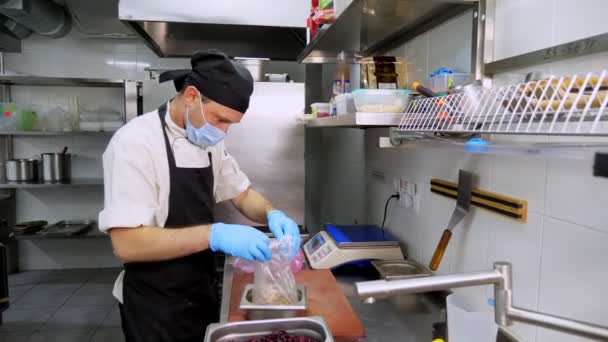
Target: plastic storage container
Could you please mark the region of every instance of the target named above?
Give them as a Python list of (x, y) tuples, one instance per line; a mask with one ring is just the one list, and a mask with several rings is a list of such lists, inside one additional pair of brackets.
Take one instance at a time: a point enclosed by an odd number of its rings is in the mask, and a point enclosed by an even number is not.
[(409, 101), (411, 94), (411, 90), (370, 89), (358, 89), (352, 92), (357, 112), (386, 113), (400, 113), (405, 110)]
[(494, 320), (494, 309), (478, 298), (472, 299), (457, 293), (447, 295), (446, 299), (448, 322), (448, 337), (450, 342), (492, 341), (496, 341), (497, 332), (498, 328)]
[(34, 129), (34, 128), (37, 124), (38, 119), (37, 112), (32, 109), (27, 109), (29, 110), (22, 110), (19, 114), (19, 129), (25, 131), (30, 131)]
[(335, 97), (336, 115), (343, 115), (356, 112), (356, 108), (355, 108), (353, 95), (350, 93), (345, 94), (340, 94)]
[(328, 103), (312, 103), (311, 106), (312, 114), (313, 118), (322, 117), (326, 117), (330, 116), (330, 104)]
[(471, 75), (466, 73), (453, 73), (451, 74), (443, 74), (435, 76), (429, 77), (429, 87), (433, 92), (441, 94), (442, 93), (444, 94), (452, 89), (456, 86), (465, 84), (469, 82)]
[(0, 103), (0, 130), (10, 131), (17, 130), (19, 126), (20, 122), (17, 105), (13, 103)]

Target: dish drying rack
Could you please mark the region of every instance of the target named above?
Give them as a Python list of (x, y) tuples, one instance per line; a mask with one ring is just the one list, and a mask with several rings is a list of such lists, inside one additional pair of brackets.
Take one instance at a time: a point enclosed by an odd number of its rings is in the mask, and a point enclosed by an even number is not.
[(581, 136), (608, 136), (608, 69), (598, 73), (589, 73), (582, 76), (576, 75), (557, 77), (494, 88), (466, 87), (463, 92), (439, 97), (419, 99), (410, 102), (397, 128), (394, 132), (401, 135), (408, 132), (435, 133), (506, 134), (566, 135)]

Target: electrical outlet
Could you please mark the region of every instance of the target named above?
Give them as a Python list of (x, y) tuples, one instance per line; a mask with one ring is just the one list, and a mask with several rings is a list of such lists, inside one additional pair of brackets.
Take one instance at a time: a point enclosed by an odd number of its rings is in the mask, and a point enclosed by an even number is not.
[(420, 193), (418, 189), (419, 185), (405, 178), (398, 179), (398, 183), (394, 184), (395, 190), (400, 196), (398, 201), (398, 205), (403, 208), (411, 208), (414, 212), (419, 213), (420, 209)]
[(395, 193), (399, 193), (400, 189), (400, 180), (397, 178), (393, 178), (393, 192)]
[(420, 196), (419, 185), (415, 183), (411, 183), (411, 187), (408, 190), (409, 195), (413, 202), (413, 203), (412, 207), (416, 214), (419, 214), (420, 210)]
[(399, 182), (398, 192), (400, 196), (398, 201), (398, 205), (401, 207), (406, 208), (410, 207), (411, 205), (407, 191), (409, 182), (407, 179), (400, 179)]

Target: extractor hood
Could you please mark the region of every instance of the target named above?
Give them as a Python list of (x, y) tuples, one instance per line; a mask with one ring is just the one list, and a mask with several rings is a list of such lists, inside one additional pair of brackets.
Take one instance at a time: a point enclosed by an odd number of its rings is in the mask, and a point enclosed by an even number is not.
[(128, 24), (147, 44), (159, 57), (189, 57), (197, 51), (216, 47), (232, 57), (269, 58), (273, 60), (295, 60), (306, 44), (305, 25), (309, 10), (309, 2), (302, 0), (286, 0), (267, 2), (247, 0), (216, 1), (210, 0), (183, 0), (177, 1), (155, 0), (119, 0), (119, 19)]

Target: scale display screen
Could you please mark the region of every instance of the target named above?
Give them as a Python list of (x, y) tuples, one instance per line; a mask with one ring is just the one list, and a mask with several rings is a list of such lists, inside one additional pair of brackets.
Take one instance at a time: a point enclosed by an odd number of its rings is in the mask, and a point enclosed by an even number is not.
[(325, 244), (325, 240), (322, 235), (323, 234), (316, 234), (308, 245), (307, 247), (308, 251), (308, 253), (312, 255), (314, 252), (318, 250), (321, 246)]

